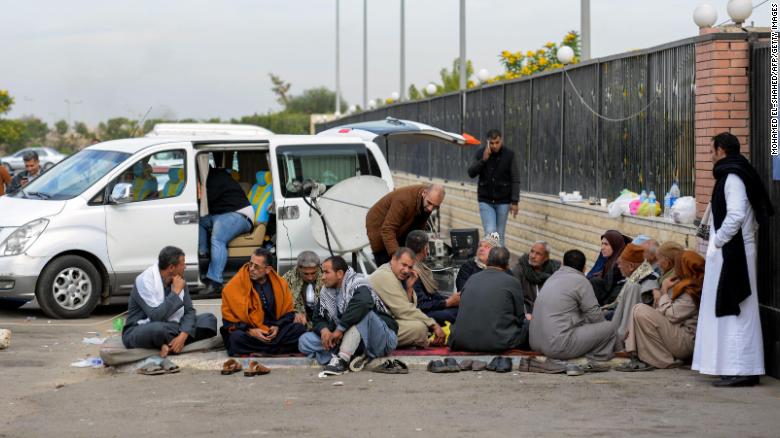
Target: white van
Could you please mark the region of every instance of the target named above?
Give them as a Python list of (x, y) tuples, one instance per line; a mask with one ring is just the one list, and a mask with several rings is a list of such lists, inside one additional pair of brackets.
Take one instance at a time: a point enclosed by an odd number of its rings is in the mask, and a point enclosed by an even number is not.
[(201, 288), (201, 273), (205, 274), (209, 260), (198, 260), (198, 220), (204, 211), (198, 200), (197, 181), (205, 179), (210, 165), (227, 168), (249, 194), (261, 171), (269, 172), (274, 199), (267, 224), (231, 241), (225, 274), (228, 279), (247, 259), (252, 250), (261, 245), (274, 247), (278, 270), (282, 273), (294, 265), (297, 254), (304, 250), (314, 250), (324, 257), (329, 254), (315, 243), (309, 224), (309, 208), (303, 197), (303, 181), (314, 180), (329, 187), (342, 180), (359, 175), (372, 175), (382, 178), (391, 191), (394, 185), (388, 164), (375, 140), (380, 136), (386, 148), (390, 136), (431, 136), (425, 140), (439, 140), (463, 144), (463, 137), (411, 122), (389, 119), (340, 129), (326, 135), (288, 136), (258, 132), (238, 135), (174, 135), (167, 132), (148, 137), (110, 141), (91, 146), (65, 159), (15, 194), (0, 197), (0, 296), (26, 300), (36, 299), (45, 313), (53, 318), (76, 318), (88, 316), (97, 304), (126, 301), (137, 275), (155, 262), (160, 248), (170, 245), (182, 248), (186, 255), (187, 268), (185, 276), (191, 291)]

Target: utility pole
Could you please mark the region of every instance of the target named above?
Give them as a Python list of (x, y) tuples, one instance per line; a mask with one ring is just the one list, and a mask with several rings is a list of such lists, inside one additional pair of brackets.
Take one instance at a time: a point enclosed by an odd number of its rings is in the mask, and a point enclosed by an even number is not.
[(584, 61), (591, 59), (591, 47), (590, 14), (590, 0), (581, 0), (581, 41), (582, 45), (581, 58)]
[(336, 0), (336, 68), (336, 82), (335, 86), (336, 90), (335, 101), (335, 115), (339, 116), (340, 114), (340, 46), (340, 21), (339, 0)]
[(405, 101), (405, 92), (406, 88), (405, 83), (405, 0), (401, 0), (400, 19), (400, 80), (399, 101)]
[(365, 111), (367, 108), (367, 65), (367, 0), (363, 0), (363, 110)]
[(467, 85), (466, 70), (466, 29), (465, 6), (465, 0), (460, 0), (460, 49), (459, 60), (460, 64), (459, 68), (460, 74), (459, 87), (461, 91), (465, 90)]
[(72, 100), (66, 98), (64, 101), (67, 105), (67, 112), (68, 126), (70, 127), (72, 123), (71, 116), (71, 106), (74, 105), (82, 104), (84, 102), (82, 101), (70, 101)]

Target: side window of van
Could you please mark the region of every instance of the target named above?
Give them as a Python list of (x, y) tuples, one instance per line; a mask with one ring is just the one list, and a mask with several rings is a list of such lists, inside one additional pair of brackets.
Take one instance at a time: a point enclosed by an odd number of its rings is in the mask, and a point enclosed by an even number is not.
[(130, 198), (130, 202), (136, 202), (175, 197), (180, 195), (186, 185), (186, 152), (182, 150), (171, 150), (158, 152), (145, 157), (137, 161), (120, 175), (112, 184), (111, 190), (114, 195), (124, 198)]
[(324, 184), (328, 188), (345, 179), (360, 175), (382, 175), (373, 157), (369, 158), (370, 153), (363, 145), (307, 145), (305, 146), (285, 146), (277, 148), (277, 160), (279, 168), (279, 179), (282, 184), (281, 189), (283, 196), (290, 198), (303, 197), (303, 186), (306, 181), (313, 181)]

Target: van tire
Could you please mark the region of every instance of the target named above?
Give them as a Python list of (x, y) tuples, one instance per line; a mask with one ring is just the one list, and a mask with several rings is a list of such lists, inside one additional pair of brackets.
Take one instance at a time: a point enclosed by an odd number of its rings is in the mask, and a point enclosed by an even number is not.
[(36, 298), (42, 310), (47, 316), (57, 319), (68, 319), (85, 318), (89, 316), (97, 305), (102, 291), (102, 280), (100, 274), (93, 264), (83, 257), (75, 255), (67, 255), (57, 258), (50, 262), (41, 273), (36, 289)]

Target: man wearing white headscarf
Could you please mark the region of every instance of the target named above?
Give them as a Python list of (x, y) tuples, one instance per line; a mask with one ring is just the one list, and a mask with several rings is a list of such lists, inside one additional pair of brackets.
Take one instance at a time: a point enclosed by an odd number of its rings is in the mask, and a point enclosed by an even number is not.
[(197, 315), (192, 303), (183, 275), (185, 267), (185, 257), (183, 251), (175, 247), (169, 246), (162, 249), (158, 257), (158, 263), (151, 266), (137, 277), (129, 300), (127, 320), (122, 335), (123, 344), (128, 348), (160, 348), (160, 357), (165, 357), (170, 353), (180, 353), (185, 344), (216, 336), (217, 332), (217, 319), (211, 312)]

